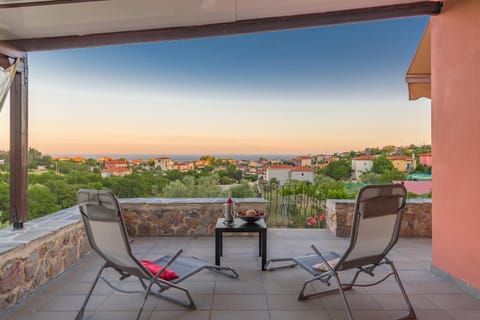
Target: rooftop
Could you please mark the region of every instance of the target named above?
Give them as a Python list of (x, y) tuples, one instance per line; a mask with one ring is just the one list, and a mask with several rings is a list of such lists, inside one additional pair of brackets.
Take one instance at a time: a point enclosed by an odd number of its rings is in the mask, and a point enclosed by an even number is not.
[[(299, 268), (278, 270), (273, 272), (260, 271), (260, 260), (256, 255), (259, 246), (256, 237), (240, 236), (224, 237), (224, 257), (221, 264), (233, 266), (240, 274), (240, 279), (231, 279), (205, 270), (182, 283), (191, 290), (198, 309), (193, 311), (154, 297), (148, 298), (142, 319), (272, 319), (346, 319), (340, 297), (335, 295), (299, 302), (296, 298), (303, 282), (308, 277), (307, 273)], [(430, 272), (431, 258), (431, 240), (401, 238), (389, 256), (396, 264), (419, 319), (480, 319), (480, 301), (465, 293), (451, 283)], [(49, 282), (17, 306), (0, 313), (0, 320), (47, 319), (73, 319), (103, 261), (93, 252), (55, 279)], [(406, 313), (400, 294), (392, 278), (375, 287), (355, 289), (347, 293), (356, 319), (391, 319)], [(347, 240), (335, 237), (329, 232), (316, 229), (268, 229), (268, 257), (286, 257), (304, 254), (309, 251), (310, 244), (315, 243), (320, 247), (341, 251), (347, 244)], [(182, 247), (185, 255), (194, 255), (210, 262), (214, 262), (214, 239), (210, 237), (137, 237), (132, 245), (136, 257), (153, 260), (163, 254), (172, 253)], [(133, 319), (140, 302), (141, 294), (124, 294), (115, 292), (104, 284), (100, 282), (86, 314), (86, 319)], [(122, 288), (137, 289), (138, 281), (127, 279), (121, 284)]]

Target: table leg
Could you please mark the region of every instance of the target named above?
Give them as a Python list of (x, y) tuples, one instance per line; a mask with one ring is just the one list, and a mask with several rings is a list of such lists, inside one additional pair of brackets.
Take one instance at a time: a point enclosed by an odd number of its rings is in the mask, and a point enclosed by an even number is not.
[(215, 231), (215, 265), (220, 266), (220, 262), (221, 246), (221, 241), (222, 233), (219, 231)]
[(223, 234), (221, 231), (219, 237), (220, 241), (219, 241), (220, 243), (220, 256), (223, 257)]
[(262, 255), (262, 233), (261, 231), (257, 234), (259, 234), (259, 249), (258, 247), (259, 251), (258, 256), (261, 257)]
[(263, 230), (260, 237), (262, 238), (261, 240), (262, 266), (262, 270), (265, 270), (265, 268), (267, 257), (267, 230)]

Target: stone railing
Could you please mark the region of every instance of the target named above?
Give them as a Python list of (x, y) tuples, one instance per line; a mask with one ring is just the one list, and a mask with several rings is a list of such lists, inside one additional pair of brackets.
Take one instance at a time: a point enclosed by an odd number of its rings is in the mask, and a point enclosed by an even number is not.
[(78, 210), (74, 207), (41, 218), (26, 222), (23, 230), (13, 231), (9, 229), (0, 229), (0, 310), (19, 301), (27, 295), (34, 289), (61, 273), (90, 250)]
[[(134, 236), (173, 236), (196, 235), (204, 236), (213, 235), (216, 222), (218, 217), (223, 217), (223, 206), (226, 201), (224, 198), (186, 198), (168, 199), (134, 198), (132, 199), (122, 199), (121, 202), (125, 211), (125, 219), (129, 235)], [(256, 208), (265, 210), (266, 202), (263, 198), (245, 198), (243, 199), (234, 199), (237, 211), (252, 208)]]
[[(406, 237), (432, 237), (432, 214), (431, 199), (409, 199), (407, 202), (402, 222), (400, 235)], [(349, 237), (352, 224), (355, 200), (335, 199), (329, 199), (327, 202), (327, 228), (339, 237)]]

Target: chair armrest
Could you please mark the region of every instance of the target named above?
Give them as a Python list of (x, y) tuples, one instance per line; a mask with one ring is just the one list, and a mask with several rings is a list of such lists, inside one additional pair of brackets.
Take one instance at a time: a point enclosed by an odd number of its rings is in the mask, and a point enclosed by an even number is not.
[(181, 249), (179, 249), (167, 262), (165, 265), (163, 265), (159, 272), (155, 275), (155, 278), (159, 277), (174, 261), (174, 260), (178, 258), (178, 256), (184, 251)]

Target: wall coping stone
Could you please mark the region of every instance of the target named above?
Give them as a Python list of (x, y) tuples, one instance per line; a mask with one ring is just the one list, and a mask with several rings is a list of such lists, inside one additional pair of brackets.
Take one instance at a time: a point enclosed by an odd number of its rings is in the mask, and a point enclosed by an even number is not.
[[(415, 204), (432, 203), (432, 199), (430, 198), (414, 198), (410, 199), (407, 199), (407, 204), (410, 203)], [(327, 199), (327, 202), (342, 203), (355, 203), (356, 200), (354, 199)]]
[[(20, 230), (13, 230), (9, 228), (0, 229), (0, 255), (23, 246), (34, 240), (39, 239), (47, 235), (52, 234), (65, 227), (75, 223), (81, 220), (80, 212), (77, 205), (36, 219), (30, 220), (24, 223), (24, 228)], [(223, 203), (227, 202), (227, 198), (122, 198), (119, 203), (126, 204), (202, 204)], [(267, 201), (262, 198), (233, 198), (234, 202), (239, 203), (266, 203)]]
[[(130, 204), (197, 204), (226, 203), (227, 198), (125, 198), (120, 200), (121, 203)], [(266, 199), (260, 198), (233, 198), (234, 203), (267, 203)]]

